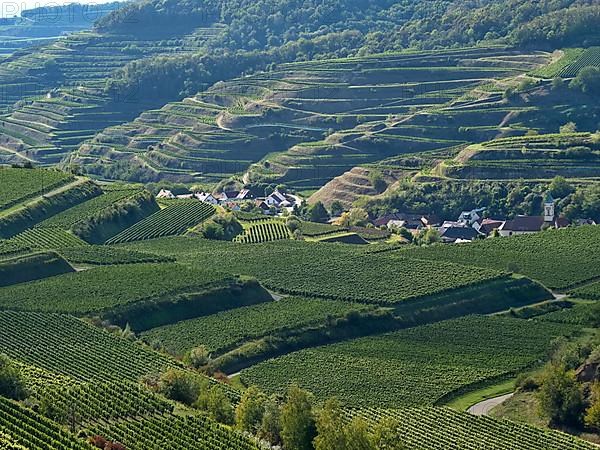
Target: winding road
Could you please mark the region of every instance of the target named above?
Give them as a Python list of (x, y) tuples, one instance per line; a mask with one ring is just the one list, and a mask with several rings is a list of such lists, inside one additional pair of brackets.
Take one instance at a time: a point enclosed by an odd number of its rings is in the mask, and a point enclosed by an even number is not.
[(488, 399), (475, 404), (468, 408), (468, 412), (474, 415), (479, 416), (483, 416), (488, 415), (491, 409), (507, 400), (513, 396), (513, 392), (508, 394), (506, 394)]

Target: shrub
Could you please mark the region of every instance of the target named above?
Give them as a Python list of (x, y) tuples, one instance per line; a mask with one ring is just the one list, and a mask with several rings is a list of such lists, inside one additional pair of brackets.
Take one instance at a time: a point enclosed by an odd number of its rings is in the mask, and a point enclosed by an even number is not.
[(235, 415), (236, 424), (239, 429), (255, 434), (262, 424), (265, 411), (265, 405), (267, 401), (266, 395), (255, 386), (250, 386), (243, 394), (240, 402), (236, 408)]
[(210, 354), (207, 348), (203, 345), (194, 348), (190, 350), (184, 358), (184, 362), (195, 368), (200, 368), (207, 365), (210, 360)]
[(188, 405), (194, 404), (198, 399), (201, 390), (205, 384), (200, 378), (192, 373), (175, 369), (170, 369), (159, 376), (157, 387), (157, 391), (172, 400), (178, 401)]
[(233, 424), (234, 420), (234, 411), (230, 401), (220, 387), (215, 385), (203, 390), (200, 394), (194, 406), (199, 409), (206, 411), (212, 419), (218, 422), (229, 425)]
[(583, 397), (581, 389), (575, 378), (574, 373), (565, 369), (564, 366), (550, 365), (545, 370), (542, 380), (542, 385), (538, 393), (541, 411), (550, 418), (551, 422), (555, 425), (577, 425), (580, 423), (583, 410)]
[(2, 396), (18, 400), (22, 399), (26, 397), (26, 389), (20, 374), (18, 370), (6, 356), (0, 354), (0, 396)]

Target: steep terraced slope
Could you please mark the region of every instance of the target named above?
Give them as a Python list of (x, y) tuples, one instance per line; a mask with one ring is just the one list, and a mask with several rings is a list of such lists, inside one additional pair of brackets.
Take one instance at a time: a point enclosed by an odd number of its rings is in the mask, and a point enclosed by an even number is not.
[(394, 125), (411, 117), (415, 112), (439, 107), (461, 96), (483, 82), (526, 72), (547, 59), (545, 54), (522, 55), (504, 48), (473, 48), (457, 50), (402, 53), (278, 65), (271, 71), (218, 84), (196, 96), (143, 114), (133, 122), (105, 130), (91, 141), (81, 146), (72, 161), (87, 164), (95, 174), (110, 174), (110, 164), (116, 165), (124, 159), (136, 165), (146, 177), (212, 182), (250, 170), (244, 178), (245, 182), (278, 180), (299, 188), (317, 188), (332, 178), (357, 165), (404, 153), (425, 151), (462, 143), (463, 139), (445, 139), (442, 144), (429, 138), (397, 132)]
[(135, 88), (109, 92), (106, 88), (108, 78), (118, 69), (133, 61), (164, 55), (189, 54), (197, 52), (203, 42), (217, 32), (216, 28), (200, 28), (188, 34), (163, 40), (137, 37), (132, 35), (103, 34), (88, 32), (77, 33), (36, 49), (17, 52), (0, 63), (0, 83), (3, 89), (0, 106), (7, 114), (0, 118), (0, 162), (20, 162), (27, 160), (48, 164), (56, 164), (82, 142), (104, 128), (130, 120), (145, 109), (157, 106), (157, 99), (145, 98)]
[(559, 175), (568, 178), (600, 178), (600, 134), (580, 133), (564, 134), (549, 134), (499, 139), (466, 147), (455, 159), (440, 164), (438, 171), (445, 176), (453, 178), (482, 179), (517, 179), (528, 178), (549, 179)]

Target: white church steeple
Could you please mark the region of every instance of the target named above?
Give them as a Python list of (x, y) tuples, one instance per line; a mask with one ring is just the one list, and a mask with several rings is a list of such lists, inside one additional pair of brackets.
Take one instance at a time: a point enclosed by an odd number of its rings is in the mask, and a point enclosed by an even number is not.
[(545, 199), (544, 204), (544, 221), (547, 222), (554, 222), (555, 216), (555, 202), (550, 192), (548, 192)]

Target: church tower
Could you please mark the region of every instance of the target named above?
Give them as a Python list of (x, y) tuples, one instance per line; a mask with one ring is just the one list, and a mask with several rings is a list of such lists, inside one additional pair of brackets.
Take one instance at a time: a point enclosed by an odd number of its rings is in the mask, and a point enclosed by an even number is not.
[(548, 192), (545, 199), (544, 204), (544, 221), (549, 223), (550, 222), (554, 222), (555, 216), (555, 202), (551, 194)]

